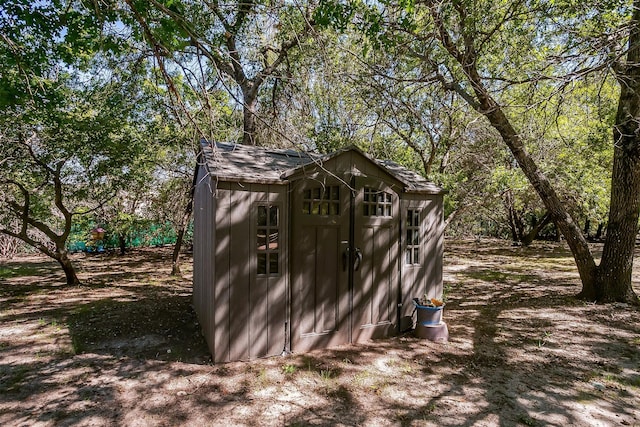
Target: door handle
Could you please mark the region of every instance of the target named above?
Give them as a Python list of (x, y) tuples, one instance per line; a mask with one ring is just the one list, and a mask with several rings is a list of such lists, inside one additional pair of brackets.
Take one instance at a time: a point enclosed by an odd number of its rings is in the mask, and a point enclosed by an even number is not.
[(361, 265), (363, 257), (363, 255), (360, 249), (361, 248), (356, 248), (355, 251), (354, 267), (354, 271), (358, 271)]

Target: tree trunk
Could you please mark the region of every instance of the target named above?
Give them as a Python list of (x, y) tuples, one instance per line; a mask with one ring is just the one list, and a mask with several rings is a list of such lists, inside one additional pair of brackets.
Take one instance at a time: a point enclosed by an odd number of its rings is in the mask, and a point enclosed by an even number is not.
[(511, 190), (506, 190), (503, 194), (503, 204), (505, 208), (510, 229), (512, 237), (512, 240), (514, 244), (521, 242), (522, 238), (522, 229), (518, 225), (519, 221), (518, 214), (514, 207), (513, 195)]
[(602, 234), (604, 227), (604, 223), (600, 222), (597, 229), (594, 239), (596, 240), (600, 240), (602, 236)]
[(598, 271), (598, 284), (595, 295), (588, 295), (598, 302), (616, 301), (638, 303), (638, 299), (633, 289), (631, 280), (638, 220), (640, 209), (640, 162), (637, 153), (624, 153), (624, 148), (617, 143), (614, 152), (614, 165), (612, 179), (612, 189), (610, 210), (606, 235), (602, 258)]
[(514, 244), (520, 242), (521, 238), (519, 234), (518, 229), (516, 225), (515, 215), (513, 207), (509, 206), (507, 208), (507, 213), (509, 225), (512, 236), (512, 240)]
[(71, 261), (68, 256), (66, 249), (56, 251), (55, 256), (56, 261), (58, 261), (62, 268), (65, 274), (66, 280), (66, 284), (69, 286), (77, 286), (81, 284), (80, 280), (78, 278), (74, 267)]
[(444, 222), (443, 229), (447, 229), (452, 222), (460, 215), (469, 208), (467, 207), (469, 206), (462, 206), (455, 210), (450, 213), (447, 217)]
[(188, 226), (193, 211), (195, 187), (197, 183), (198, 166), (196, 165), (193, 174), (192, 183), (190, 189), (188, 198), (183, 215), (180, 222), (175, 245), (172, 256), (172, 270), (171, 275), (177, 276), (181, 274), (180, 261), (180, 254), (185, 232)]
[(177, 276), (181, 275), (180, 260), (180, 254), (184, 236), (186, 230), (186, 226), (181, 224), (180, 228), (179, 228), (177, 233), (176, 242), (174, 246), (172, 257), (172, 267), (171, 276)]
[(126, 235), (122, 234), (118, 234), (119, 247), (120, 251), (120, 255), (125, 255), (126, 251)]
[(184, 229), (179, 229), (177, 235), (176, 242), (174, 246), (172, 257), (172, 265), (171, 276), (179, 276), (182, 274), (180, 264), (180, 253), (183, 240), (184, 233)]
[(522, 244), (525, 246), (530, 246), (537, 237), (539, 233), (551, 220), (550, 215), (546, 212), (542, 219), (538, 222), (534, 219), (532, 229), (527, 233), (522, 236)]
[(243, 133), (242, 144), (247, 145), (257, 145), (256, 134), (257, 130), (256, 119), (257, 97), (250, 95), (244, 95), (243, 116)]
[(535, 162), (527, 151), (519, 134), (514, 128), (501, 107), (495, 100), (488, 89), (483, 83), (483, 79), (480, 75), (477, 68), (478, 58), (471, 37), (465, 37), (465, 51), (460, 51), (446, 29), (437, 8), (432, 7), (431, 11), (442, 45), (461, 66), (473, 92), (475, 99), (459, 85), (452, 85), (473, 108), (488, 119), (489, 123), (498, 131), (502, 139), (509, 149), (523, 172), (541, 199), (555, 224), (559, 227), (565, 237), (574, 257), (583, 287), (583, 292), (593, 292), (596, 280), (596, 265), (586, 240), (583, 235), (582, 231), (572, 219), (547, 177), (540, 171)]
[(590, 227), (590, 221), (588, 217), (587, 219), (585, 219), (584, 233), (587, 239), (589, 239)]
[(598, 273), (598, 286), (593, 297), (598, 301), (620, 301), (638, 304), (638, 299), (633, 289), (631, 280), (636, 236), (638, 231), (638, 222), (640, 211), (640, 125), (638, 121), (640, 114), (640, 30), (640, 0), (635, 0), (631, 23), (631, 29), (626, 64), (618, 78), (621, 88), (616, 120), (613, 131), (614, 143), (614, 159), (612, 176), (611, 199), (607, 230), (602, 258)]

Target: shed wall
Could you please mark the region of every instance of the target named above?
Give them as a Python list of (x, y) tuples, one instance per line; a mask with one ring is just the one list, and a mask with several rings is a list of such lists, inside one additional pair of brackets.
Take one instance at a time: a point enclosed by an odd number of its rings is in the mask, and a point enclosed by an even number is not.
[[(258, 357), (280, 354), (284, 348), (287, 289), (288, 254), (287, 247), (288, 236), (287, 187), (261, 184), (243, 184), (223, 182), (218, 184), (215, 193), (215, 205), (214, 268), (211, 285), (213, 296), (206, 301), (213, 304), (203, 309), (213, 314), (213, 320), (205, 336), (216, 362), (252, 359)], [(279, 220), (277, 241), (278, 249), (278, 274), (257, 274), (257, 216), (258, 206), (274, 206), (278, 208)]]
[[(414, 310), (413, 299), (427, 294), (429, 298), (442, 298), (443, 286), (443, 278), (442, 274), (443, 264), (444, 225), (443, 220), (443, 195), (404, 194), (402, 202), (402, 223), (401, 280), (402, 284), (401, 295), (400, 329), (405, 330), (414, 326), (411, 316)], [(406, 231), (407, 227), (407, 213), (409, 209), (420, 209), (420, 263), (416, 265), (408, 265), (405, 256), (407, 245)]]
[[(193, 236), (194, 265), (193, 280), (193, 296), (194, 308), (199, 320), (204, 336), (208, 338), (213, 332), (213, 312), (210, 308), (215, 307), (215, 301), (213, 293), (213, 280), (216, 272), (214, 260), (216, 233), (215, 220), (215, 200), (210, 180), (204, 167), (199, 167), (197, 182), (194, 194), (194, 229), (198, 231)], [(207, 339), (211, 354), (215, 352), (214, 342)]]

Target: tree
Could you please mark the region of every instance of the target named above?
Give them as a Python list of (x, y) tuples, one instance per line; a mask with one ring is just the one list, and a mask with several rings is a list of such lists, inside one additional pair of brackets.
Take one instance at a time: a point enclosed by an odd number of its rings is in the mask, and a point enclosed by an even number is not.
[[(428, 71), (421, 77), (456, 93), (489, 122), (509, 149), (518, 166), (536, 191), (552, 219), (561, 231), (573, 253), (582, 283), (581, 297), (602, 302), (611, 301), (639, 303), (631, 285), (631, 270), (640, 209), (639, 144), (637, 119), (640, 107), (639, 67), (640, 51), (640, 1), (603, 10), (608, 5), (565, 2), (553, 3), (531, 1), (513, 2), (485, 2), (458, 0), (451, 2), (429, 1), (424, 3), (384, 1), (378, 4), (342, 3), (327, 0), (321, 3), (316, 21), (341, 26), (352, 19), (373, 42), (374, 46), (392, 49), (403, 58), (419, 59)], [(597, 265), (584, 236), (549, 178), (534, 160), (522, 132), (518, 130), (507, 103), (510, 88), (526, 85), (533, 95), (530, 105), (544, 101), (544, 94), (537, 91), (538, 83), (546, 83), (558, 93), (571, 81), (600, 71), (614, 65), (617, 78), (621, 85), (618, 113), (614, 129), (614, 160), (608, 229), (601, 264)]]
[(636, 236), (638, 231), (638, 222), (640, 211), (640, 124), (638, 120), (640, 116), (640, 1), (634, 0), (629, 25), (628, 46), (625, 59), (621, 58), (615, 61), (615, 73), (620, 86), (620, 95), (613, 133), (614, 155), (611, 192), (611, 200), (606, 237), (601, 262), (595, 274), (593, 286), (583, 289), (583, 296), (600, 300), (638, 301), (631, 285), (631, 280)]
[(161, 223), (170, 223), (176, 233), (176, 241), (172, 256), (172, 275), (181, 275), (180, 258), (180, 253), (182, 246), (193, 210), (193, 193), (195, 186), (193, 179), (194, 174), (188, 172), (181, 174), (175, 174), (164, 181), (159, 187), (152, 201), (152, 208), (154, 215), (154, 220)]
[(93, 212), (115, 194), (115, 189), (124, 187), (129, 181), (132, 173), (130, 159), (137, 157), (147, 148), (143, 143), (126, 134), (127, 130), (119, 113), (123, 111), (121, 103), (109, 104), (113, 99), (104, 98), (96, 99), (96, 92), (88, 93), (68, 88), (63, 105), (40, 111), (29, 118), (22, 116), (2, 117), (2, 143), (0, 149), (5, 160), (0, 175), (0, 186), (3, 200), (0, 209), (0, 232), (18, 238), (59, 262), (65, 273), (67, 285), (75, 285), (80, 282), (68, 256), (66, 245), (73, 221), (74, 216)]
[(59, 262), (65, 273), (67, 285), (77, 285), (79, 281), (66, 248), (74, 217), (95, 211), (115, 194), (115, 190), (126, 186), (135, 170), (134, 165), (149, 150), (149, 144), (142, 135), (146, 127), (141, 110), (145, 104), (138, 91), (141, 62), (122, 56), (117, 68), (109, 67), (109, 53), (122, 53), (126, 42), (101, 35), (101, 22), (76, 3), (62, 5), (57, 2), (33, 3), (18, 0), (7, 2), (0, 16), (0, 25), (3, 29), (0, 42), (0, 90), (3, 94), (0, 115), (0, 157), (4, 159), (0, 173), (0, 232), (19, 239)]
[[(209, 107), (209, 91), (216, 86), (224, 87), (243, 110), (243, 131), (241, 140), (243, 144), (255, 145), (257, 135), (259, 92), (267, 80), (281, 75), (283, 67), (287, 66), (288, 54), (305, 38), (311, 27), (311, 8), (304, 9), (294, 4), (238, 0), (225, 4), (217, 2), (169, 1), (153, 0), (147, 3), (124, 0), (132, 17), (126, 21), (137, 24), (136, 32), (150, 45), (169, 86), (173, 86), (166, 62), (170, 58), (187, 74), (192, 74), (191, 65), (198, 57), (200, 72), (198, 87), (203, 108)], [(179, 98), (178, 92), (172, 87), (173, 95)]]

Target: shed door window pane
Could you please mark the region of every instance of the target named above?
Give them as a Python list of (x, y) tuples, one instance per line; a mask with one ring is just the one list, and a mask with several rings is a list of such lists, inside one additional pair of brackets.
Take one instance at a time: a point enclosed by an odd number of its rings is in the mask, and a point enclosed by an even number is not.
[(256, 234), (257, 250), (257, 273), (267, 275), (275, 275), (279, 274), (279, 207), (271, 205), (260, 205), (257, 209), (257, 230)]
[(365, 187), (363, 197), (363, 215), (371, 217), (392, 217), (392, 197), (391, 193), (377, 190), (369, 187)]
[(302, 206), (303, 214), (312, 215), (340, 215), (340, 186), (323, 186), (305, 190), (303, 193), (303, 204)]
[(421, 243), (420, 226), (420, 210), (414, 209), (409, 209), (407, 212), (406, 232), (405, 251), (405, 263), (409, 265), (420, 264), (420, 247)]
[(259, 227), (263, 227), (267, 226), (267, 215), (268, 207), (266, 206), (258, 206), (258, 217), (257, 224)]

